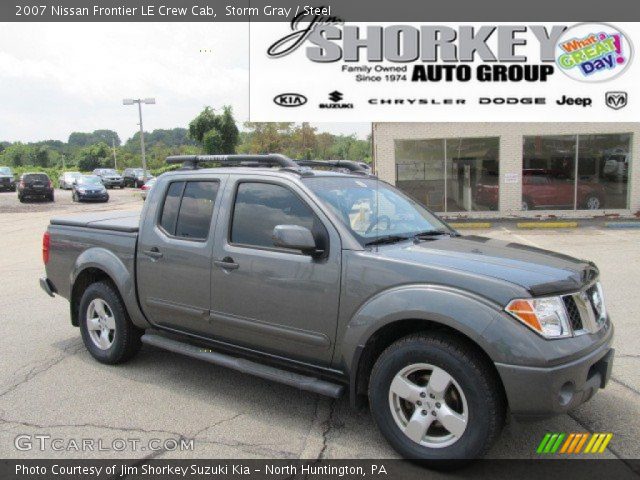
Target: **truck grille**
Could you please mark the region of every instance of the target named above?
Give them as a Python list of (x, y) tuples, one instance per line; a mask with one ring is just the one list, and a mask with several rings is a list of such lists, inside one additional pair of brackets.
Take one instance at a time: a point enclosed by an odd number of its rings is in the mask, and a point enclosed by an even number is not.
[(594, 283), (584, 290), (570, 295), (566, 295), (562, 297), (566, 310), (571, 328), (575, 334), (595, 333), (605, 325), (607, 316), (606, 313), (601, 289), (598, 283)]
[(571, 328), (575, 332), (583, 329), (582, 319), (574, 298), (573, 295), (568, 295), (563, 297), (564, 304), (567, 311), (568, 316)]

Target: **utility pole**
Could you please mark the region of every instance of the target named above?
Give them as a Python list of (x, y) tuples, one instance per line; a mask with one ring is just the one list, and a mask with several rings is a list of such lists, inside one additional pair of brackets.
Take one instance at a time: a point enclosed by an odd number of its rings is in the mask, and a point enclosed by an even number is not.
[(114, 161), (114, 169), (118, 170), (117, 169), (117, 161), (115, 143), (115, 138), (112, 138), (112, 146)]
[(139, 117), (140, 135), (142, 166), (145, 176), (147, 170), (145, 153), (144, 134), (142, 116), (142, 111), (141, 104), (155, 104), (155, 98), (146, 98), (144, 99), (123, 99), (123, 105), (129, 105), (138, 104)]

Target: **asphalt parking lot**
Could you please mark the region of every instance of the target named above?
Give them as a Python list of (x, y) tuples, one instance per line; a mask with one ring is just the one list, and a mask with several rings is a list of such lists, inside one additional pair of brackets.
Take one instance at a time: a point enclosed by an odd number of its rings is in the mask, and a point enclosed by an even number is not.
[[(95, 363), (83, 347), (78, 330), (70, 325), (67, 300), (47, 297), (37, 284), (43, 269), (40, 250), (42, 234), (51, 216), (106, 209), (140, 209), (143, 203), (134, 190), (110, 190), (112, 200), (107, 204), (72, 204), (69, 192), (56, 191), (56, 204), (19, 204), (14, 193), (0, 193), (0, 319), (3, 333), (0, 337), (0, 453), (3, 458), (115, 457), (300, 458), (388, 458), (396, 456), (378, 432), (366, 410), (352, 411), (346, 398), (336, 401), (144, 346), (142, 352), (126, 365), (111, 367)], [(519, 231), (501, 227), (469, 232), (550, 249), (595, 261), (601, 269), (607, 304), (616, 326), (615, 345), (617, 352), (612, 381), (606, 390), (571, 414), (536, 423), (509, 422), (489, 456), (496, 458), (537, 458), (536, 447), (546, 432), (612, 432), (614, 436), (604, 457), (640, 458), (640, 347), (640, 325), (635, 316), (640, 307), (640, 230), (618, 231), (589, 227), (571, 230)], [(114, 439), (138, 439), (143, 448), (79, 453), (67, 447), (71, 439), (100, 439), (110, 447)], [(15, 448), (16, 435), (46, 435), (63, 440), (63, 451), (33, 449), (23, 451)], [(151, 451), (143, 446), (151, 439), (194, 439), (193, 450), (182, 452), (168, 448)]]

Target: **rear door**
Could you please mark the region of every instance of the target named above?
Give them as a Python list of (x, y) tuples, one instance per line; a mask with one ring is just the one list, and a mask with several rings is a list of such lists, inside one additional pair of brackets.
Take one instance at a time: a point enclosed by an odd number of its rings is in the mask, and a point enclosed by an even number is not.
[(211, 255), (220, 196), (228, 177), (209, 173), (202, 176), (190, 175), (186, 178), (174, 177), (155, 186), (159, 190), (153, 197), (139, 235), (137, 258), (137, 280), (139, 296), (144, 311), (152, 323), (169, 328), (196, 333), (206, 333), (209, 329)]
[[(277, 178), (238, 177), (231, 177), (225, 193), (225, 209), (221, 213), (214, 248), (214, 264), (212, 272), (212, 324), (215, 335), (227, 341), (264, 351), (318, 364), (329, 364), (332, 355), (338, 315), (341, 271), (341, 246), (339, 234), (323, 213), (296, 183)], [(310, 229), (326, 254), (315, 258), (297, 251), (274, 247), (272, 237), (274, 227), (281, 224), (302, 226)]]

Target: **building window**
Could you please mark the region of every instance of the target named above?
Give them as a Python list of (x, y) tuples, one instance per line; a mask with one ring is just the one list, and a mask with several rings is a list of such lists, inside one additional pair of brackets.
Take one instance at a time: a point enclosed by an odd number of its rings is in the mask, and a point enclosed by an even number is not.
[(423, 139), (415, 140), (395, 140), (396, 185), (414, 199), (433, 210), (440, 212), (487, 211), (498, 210), (499, 202), (499, 137), (486, 138)]
[(628, 208), (628, 168), (630, 161), (630, 134), (594, 134), (588, 135), (536, 136), (524, 136), (523, 156), (522, 209), (566, 210), (605, 209), (621, 209)]

